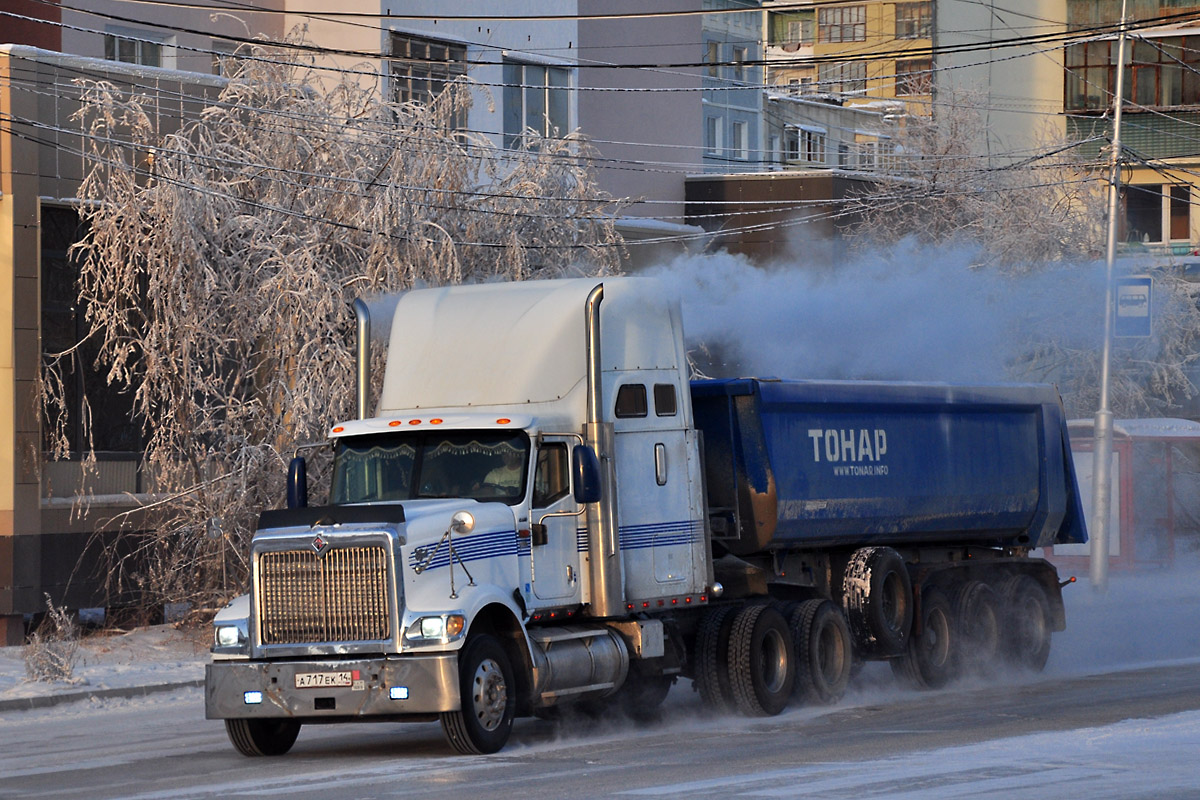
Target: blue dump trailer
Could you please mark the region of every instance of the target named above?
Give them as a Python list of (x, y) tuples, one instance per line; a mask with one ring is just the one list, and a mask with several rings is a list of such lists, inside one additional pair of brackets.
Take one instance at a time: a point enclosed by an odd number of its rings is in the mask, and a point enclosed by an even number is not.
[[(801, 586), (829, 599), (845, 613), (851, 659), (888, 659), (899, 676), (920, 687), (939, 687), (962, 673), (993, 669), (1002, 662), (1039, 671), (1049, 655), (1050, 633), (1066, 626), (1060, 584), (1055, 568), (1030, 552), (1048, 545), (1087, 541), (1061, 400), (1053, 387), (1037, 385), (971, 386), (895, 383), (740, 379), (693, 381), (691, 387), (694, 423), (702, 434), (707, 507), (716, 578), (732, 596), (787, 596)], [(816, 623), (801, 619), (795, 635), (809, 664), (810, 695), (832, 697), (842, 687), (849, 664), (820, 643), (840, 640), (838, 615), (826, 614)]]
[(1048, 386), (975, 387), (857, 382), (738, 380), (692, 382), (695, 423), (704, 435), (710, 523), (727, 551), (736, 555), (783, 549), (935, 543), (1028, 549), (1087, 540), (1059, 395)]
[(290, 749), (303, 725), (357, 720), (440, 721), (448, 743), (461, 753), (490, 753), (504, 747), (516, 716), (555, 716), (568, 704), (641, 716), (653, 712), (678, 680), (689, 680), (710, 708), (771, 716), (795, 702), (830, 703), (843, 695), (856, 662), (884, 659), (902, 680), (925, 689), (1006, 666), (1037, 671), (1047, 662), (1052, 634), (1066, 625), (1059, 575), (1036, 549), (1086, 538), (1059, 395), (1049, 386), (988, 387), (747, 379), (691, 382), (679, 308), (653, 280), (605, 278), (430, 288), (408, 292), (397, 301), (378, 406), (368, 417), (370, 310), (358, 303), (358, 418), (333, 424), (329, 504), (310, 508), (303, 458), (289, 472), (288, 509), (264, 512), (250, 546), (250, 594), (217, 616), (206, 686), (206, 714), (224, 720), (233, 746), (247, 756), (279, 755)]

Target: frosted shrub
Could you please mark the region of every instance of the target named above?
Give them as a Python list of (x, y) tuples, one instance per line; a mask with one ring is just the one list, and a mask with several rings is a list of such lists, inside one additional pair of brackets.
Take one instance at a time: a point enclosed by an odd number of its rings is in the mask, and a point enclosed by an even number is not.
[(46, 598), (47, 614), (41, 625), (31, 635), (23, 650), (23, 655), (27, 676), (30, 680), (42, 682), (61, 682), (74, 683), (79, 682), (73, 674), (79, 655), (79, 630), (65, 608), (54, 606), (47, 594)]

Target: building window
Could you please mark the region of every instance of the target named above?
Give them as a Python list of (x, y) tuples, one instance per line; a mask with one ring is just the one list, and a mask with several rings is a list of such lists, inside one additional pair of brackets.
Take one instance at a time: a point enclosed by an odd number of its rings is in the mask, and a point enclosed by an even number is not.
[(731, 126), (733, 150), (733, 157), (740, 160), (748, 160), (750, 157), (749, 138), (749, 127), (746, 121), (734, 121)]
[(833, 43), (866, 41), (865, 6), (853, 6), (822, 8), (818, 10), (818, 41), (822, 43)]
[(391, 58), (388, 62), (393, 102), (401, 103), (414, 102), (428, 104), (442, 92), (450, 82), (466, 75), (466, 46), (426, 38), (393, 33), (391, 37)]
[(1175, 240), (1190, 240), (1191, 236), (1190, 223), (1190, 206), (1191, 202), (1189, 185), (1172, 185), (1170, 192), (1170, 239)]
[(748, 55), (747, 47), (734, 47), (732, 51), (733, 53), (733, 77), (735, 81), (742, 83), (746, 82), (747, 76), (746, 62)]
[(113, 34), (104, 34), (105, 60), (155, 67), (163, 67), (163, 46), (162, 42), (147, 40), (143, 34), (136, 34), (138, 38)]
[(819, 90), (823, 93), (856, 94), (866, 94), (866, 63), (861, 61), (824, 64), (819, 65), (818, 78)]
[[(80, 301), (78, 285), (82, 255), (70, 249), (86, 236), (87, 229), (75, 209), (43, 205), (41, 211), (41, 337), (43, 358), (48, 362), (58, 359), (63, 385), (63, 409), (51, 408), (44, 433), (48, 437), (55, 428), (63, 427), (72, 460), (93, 448), (104, 460), (112, 460), (122, 453), (125, 461), (136, 460), (144, 447), (140, 419), (135, 412), (134, 394), (106, 380), (107, 366), (97, 363), (99, 348), (88, 335), (87, 307)], [(83, 420), (86, 415), (91, 419), (90, 438), (86, 433)], [(47, 437), (43, 447), (50, 450), (51, 443)]]
[(212, 44), (211, 62), (213, 74), (225, 77), (232, 77), (239, 70), (239, 60), (233, 45), (223, 42), (219, 42), (214, 40)]
[(1159, 242), (1163, 241), (1162, 230), (1163, 195), (1162, 185), (1128, 185), (1121, 188), (1121, 192), (1123, 196), (1125, 228), (1123, 238), (1129, 242)]
[(723, 134), (720, 117), (706, 117), (705, 124), (705, 152), (709, 155), (719, 155), (723, 147)]
[(931, 94), (932, 80), (932, 59), (920, 59), (900, 60), (896, 62), (896, 78), (895, 93), (897, 97), (927, 95)]
[(568, 96), (569, 74), (568, 69), (507, 61), (503, 64), (504, 148), (519, 148), (525, 143), (525, 135), (532, 131), (537, 136), (550, 138), (564, 136), (569, 131), (569, 107)]
[(811, 12), (806, 16), (788, 20), (786, 24), (786, 37), (785, 44), (792, 44), (802, 46), (811, 46), (815, 38), (815, 20)]
[[(1125, 78), (1125, 99), (1144, 106), (1163, 107), (1200, 105), (1200, 36), (1135, 40), (1128, 51)], [(1069, 46), (1066, 53), (1065, 104), (1068, 110), (1108, 110), (1115, 90), (1117, 41), (1100, 41)]]
[(800, 130), (800, 156), (804, 161), (812, 163), (825, 163), (826, 136), (824, 132), (809, 130)]
[(707, 76), (711, 78), (719, 78), (720, 50), (720, 43), (715, 41), (708, 41), (705, 45), (705, 56), (704, 61), (707, 66)]
[(931, 2), (896, 3), (895, 18), (895, 39), (927, 39), (932, 38), (932, 25), (933, 19)]

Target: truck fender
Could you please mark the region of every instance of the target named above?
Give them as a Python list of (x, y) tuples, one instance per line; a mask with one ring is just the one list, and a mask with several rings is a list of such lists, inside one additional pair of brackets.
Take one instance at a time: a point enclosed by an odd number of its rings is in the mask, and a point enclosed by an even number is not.
[(467, 635), (462, 639), (462, 645), (473, 636), (487, 634), (494, 636), (504, 648), (513, 667), (517, 684), (517, 716), (525, 716), (532, 713), (531, 699), (534, 682), (533, 678), (534, 660), (532, 651), (533, 645), (522, 621), (523, 616), (512, 599), (493, 587), (491, 591), (482, 593), (467, 611), (468, 621)]

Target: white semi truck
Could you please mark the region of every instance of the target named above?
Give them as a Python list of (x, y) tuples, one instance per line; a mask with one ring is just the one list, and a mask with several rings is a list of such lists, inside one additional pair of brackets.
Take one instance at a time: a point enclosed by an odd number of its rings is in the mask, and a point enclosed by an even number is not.
[(287, 753), (303, 725), (370, 719), (441, 722), (447, 740), (460, 753), (491, 753), (505, 746), (517, 716), (552, 715), (569, 702), (644, 714), (659, 705), (678, 678), (689, 679), (709, 706), (754, 715), (777, 714), (796, 698), (828, 703), (842, 695), (855, 659), (884, 659), (916, 686), (939, 687), (964, 671), (1006, 661), (1034, 670), (1045, 664), (1052, 632), (1065, 624), (1058, 574), (1033, 548), (1086, 539), (1058, 394), (1048, 387), (994, 387), (752, 380), (690, 382), (678, 307), (652, 279), (604, 278), (423, 289), (401, 295), (394, 314), (382, 392), (375, 415), (367, 418), (369, 320), (359, 302), (359, 418), (332, 426), (332, 485), (327, 505), (309, 507), (302, 460), (293, 461), (287, 509), (263, 512), (251, 545), (250, 593), (218, 615), (206, 689), (206, 716), (224, 720), (233, 745), (246, 756)]

